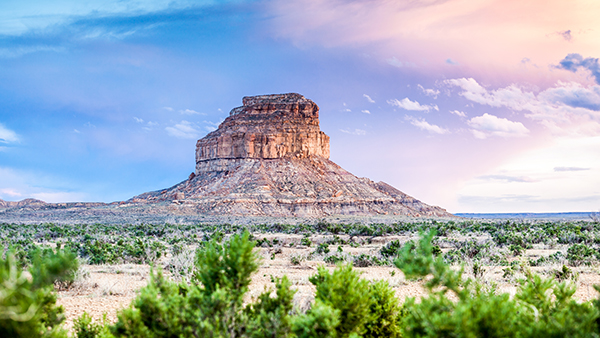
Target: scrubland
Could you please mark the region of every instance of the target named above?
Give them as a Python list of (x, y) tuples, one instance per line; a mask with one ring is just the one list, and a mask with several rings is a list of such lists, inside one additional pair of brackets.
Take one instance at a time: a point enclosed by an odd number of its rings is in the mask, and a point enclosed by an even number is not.
[(84, 337), (137, 336), (160, 337), (183, 336), (276, 337), (479, 336), (536, 336), (542, 334), (569, 336), (597, 336), (600, 313), (595, 301), (598, 297), (594, 284), (600, 284), (600, 224), (594, 220), (569, 222), (509, 220), (495, 221), (459, 220), (413, 220), (388, 224), (337, 223), (324, 221), (313, 224), (259, 224), (255, 225), (207, 224), (0, 224), (0, 236), (3, 249), (0, 331), (15, 336), (70, 336)]

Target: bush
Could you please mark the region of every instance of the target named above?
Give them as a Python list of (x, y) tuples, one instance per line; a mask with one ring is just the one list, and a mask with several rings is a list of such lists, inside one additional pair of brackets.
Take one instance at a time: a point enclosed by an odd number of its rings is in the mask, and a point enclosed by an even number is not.
[(117, 323), (110, 329), (116, 337), (285, 337), (291, 333), (292, 322), (289, 316), (292, 306), (292, 299), (294, 294), (286, 277), (276, 280), (276, 298), (271, 297), (272, 290), (265, 290), (255, 302), (244, 306), (243, 299), (247, 291), (251, 276), (258, 268), (258, 254), (253, 250), (255, 243), (250, 240), (247, 232), (242, 235), (235, 235), (227, 242), (221, 243), (214, 239), (198, 250), (196, 258), (196, 270), (190, 284), (169, 282), (160, 272), (151, 274), (150, 282), (140, 293), (129, 308), (124, 310), (119, 314)]
[(384, 257), (388, 258), (389, 257), (395, 257), (398, 253), (401, 247), (399, 240), (394, 240), (388, 243), (380, 249), (380, 254)]
[(64, 319), (62, 307), (57, 307), (53, 286), (56, 281), (70, 281), (78, 268), (76, 257), (72, 252), (63, 250), (34, 251), (29, 271), (31, 278), (26, 277), (21, 267), (17, 262), (12, 252), (8, 252), (5, 259), (0, 258), (0, 337), (66, 337), (66, 332), (59, 326)]
[(348, 337), (352, 334), (356, 334), (360, 335), (366, 331), (364, 326), (370, 319), (370, 312), (371, 298), (369, 292), (365, 292), (369, 287), (369, 282), (365, 280), (360, 279), (358, 272), (354, 271), (349, 263), (344, 265), (340, 265), (331, 273), (323, 266), (318, 267), (318, 273), (308, 279), (316, 288), (316, 292), (315, 299), (323, 304), (328, 305), (333, 309), (339, 311), (339, 322), (335, 327), (336, 337)]
[(363, 336), (364, 338), (387, 337), (393, 338), (398, 337), (402, 337), (401, 330), (401, 307), (399, 301), (394, 292), (386, 281), (376, 281), (371, 283), (369, 289), (369, 293), (371, 297), (370, 308), (370, 320), (365, 324), (366, 331)]
[[(466, 337), (589, 337), (598, 336), (597, 322), (600, 317), (600, 311), (590, 303), (580, 303), (572, 298), (576, 287), (566, 282), (558, 283), (552, 279), (545, 279), (526, 271), (527, 279), (513, 299), (507, 294), (496, 294), (493, 288), (486, 290), (481, 284), (469, 279), (463, 279), (461, 270), (456, 271), (449, 268), (441, 257), (433, 258), (431, 240), (435, 233), (431, 232), (420, 240), (418, 247), (413, 251), (403, 250), (395, 262), (408, 278), (426, 278), (426, 286), (431, 296), (421, 298), (418, 304), (413, 297), (405, 303), (406, 316), (404, 320), (404, 333), (406, 337), (445, 337), (449, 336)], [(448, 293), (456, 297), (456, 301), (449, 300)]]
[(384, 265), (388, 262), (386, 261), (382, 261), (377, 258), (378, 257), (368, 255), (363, 253), (363, 254), (358, 255), (353, 257), (353, 266), (358, 267), (379, 266)]
[(596, 251), (584, 244), (574, 244), (568, 248), (567, 253), (567, 259), (571, 265), (575, 266), (584, 265), (591, 265), (595, 259)]
[(337, 333), (336, 329), (340, 323), (340, 310), (336, 310), (331, 306), (324, 303), (321, 300), (317, 299), (309, 311), (305, 314), (297, 316), (292, 319), (292, 329), (297, 338), (315, 338), (319, 337), (328, 338), (335, 338)]

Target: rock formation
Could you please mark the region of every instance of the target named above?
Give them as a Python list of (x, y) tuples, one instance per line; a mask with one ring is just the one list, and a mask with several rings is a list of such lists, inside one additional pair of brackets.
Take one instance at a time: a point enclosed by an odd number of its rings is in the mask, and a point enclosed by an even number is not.
[(200, 213), (210, 215), (248, 215), (316, 217), (335, 215), (364, 215), (387, 214), (393, 215), (453, 217), (443, 209), (425, 204), (382, 182), (376, 183), (366, 178), (358, 178), (329, 160), (329, 137), (319, 129), (319, 108), (315, 103), (299, 94), (284, 94), (243, 97), (243, 106), (233, 109), (228, 117), (217, 129), (198, 141), (196, 148), (196, 169), (188, 179), (168, 189), (143, 194), (130, 199), (128, 203), (148, 203), (169, 201), (174, 203), (192, 206)]

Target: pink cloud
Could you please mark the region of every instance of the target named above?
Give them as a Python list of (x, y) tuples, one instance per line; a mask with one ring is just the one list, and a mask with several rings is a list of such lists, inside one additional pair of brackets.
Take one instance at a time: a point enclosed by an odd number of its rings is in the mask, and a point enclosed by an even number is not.
[[(514, 1), (484, 1), (462, 0), (436, 1), (381, 1), (300, 0), (292, 1), (271, 2), (266, 8), (271, 15), (271, 33), (280, 38), (289, 39), (299, 46), (321, 45), (327, 47), (368, 47), (370, 55), (377, 57), (386, 66), (391, 59), (394, 66), (410, 64), (431, 71), (459, 72), (456, 68), (475, 71), (482, 76), (491, 71), (495, 77), (510, 75), (536, 77), (541, 81), (555, 81), (559, 78), (572, 79), (576, 76), (565, 72), (553, 72), (545, 67), (537, 68), (520, 63), (526, 57), (535, 64), (551, 65), (573, 51), (593, 56), (600, 54), (595, 35), (590, 32), (600, 30), (600, 23), (595, 16), (600, 10), (600, 3), (578, 0), (570, 2)], [(553, 33), (568, 31), (577, 35), (577, 39), (565, 41), (564, 37)], [(446, 60), (460, 60), (460, 67), (452, 67)], [(496, 66), (494, 70), (480, 68), (491, 64)], [(511, 74), (506, 74), (507, 69), (512, 70)], [(522, 73), (526, 66), (527, 74)]]

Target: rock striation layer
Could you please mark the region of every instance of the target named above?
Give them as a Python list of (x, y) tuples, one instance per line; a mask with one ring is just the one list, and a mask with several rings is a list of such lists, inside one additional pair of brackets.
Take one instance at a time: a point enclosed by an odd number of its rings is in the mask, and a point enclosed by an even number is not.
[(197, 165), (196, 174), (204, 170), (204, 163), (216, 159), (240, 159), (244, 158), (259, 159), (272, 159), (289, 157), (296, 158), (306, 158), (314, 155), (329, 158), (329, 137), (319, 129), (319, 108), (314, 102), (305, 98), (299, 94), (279, 94), (248, 97), (243, 97), (243, 106), (235, 108), (230, 112), (230, 116), (221, 124), (217, 130), (198, 140), (196, 150), (196, 161)]
[(243, 106), (232, 109), (230, 115), (217, 129), (198, 141), (196, 148), (196, 169), (187, 180), (167, 189), (145, 193), (130, 199), (128, 203), (149, 203), (170, 201), (175, 204), (184, 204), (202, 214), (214, 215), (323, 217), (333, 215), (373, 215), (382, 214), (412, 216), (454, 217), (442, 208), (427, 205), (383, 182), (374, 182), (366, 178), (358, 178), (329, 160), (329, 137), (320, 130), (318, 117), (319, 109), (315, 103), (298, 93), (243, 97)]

